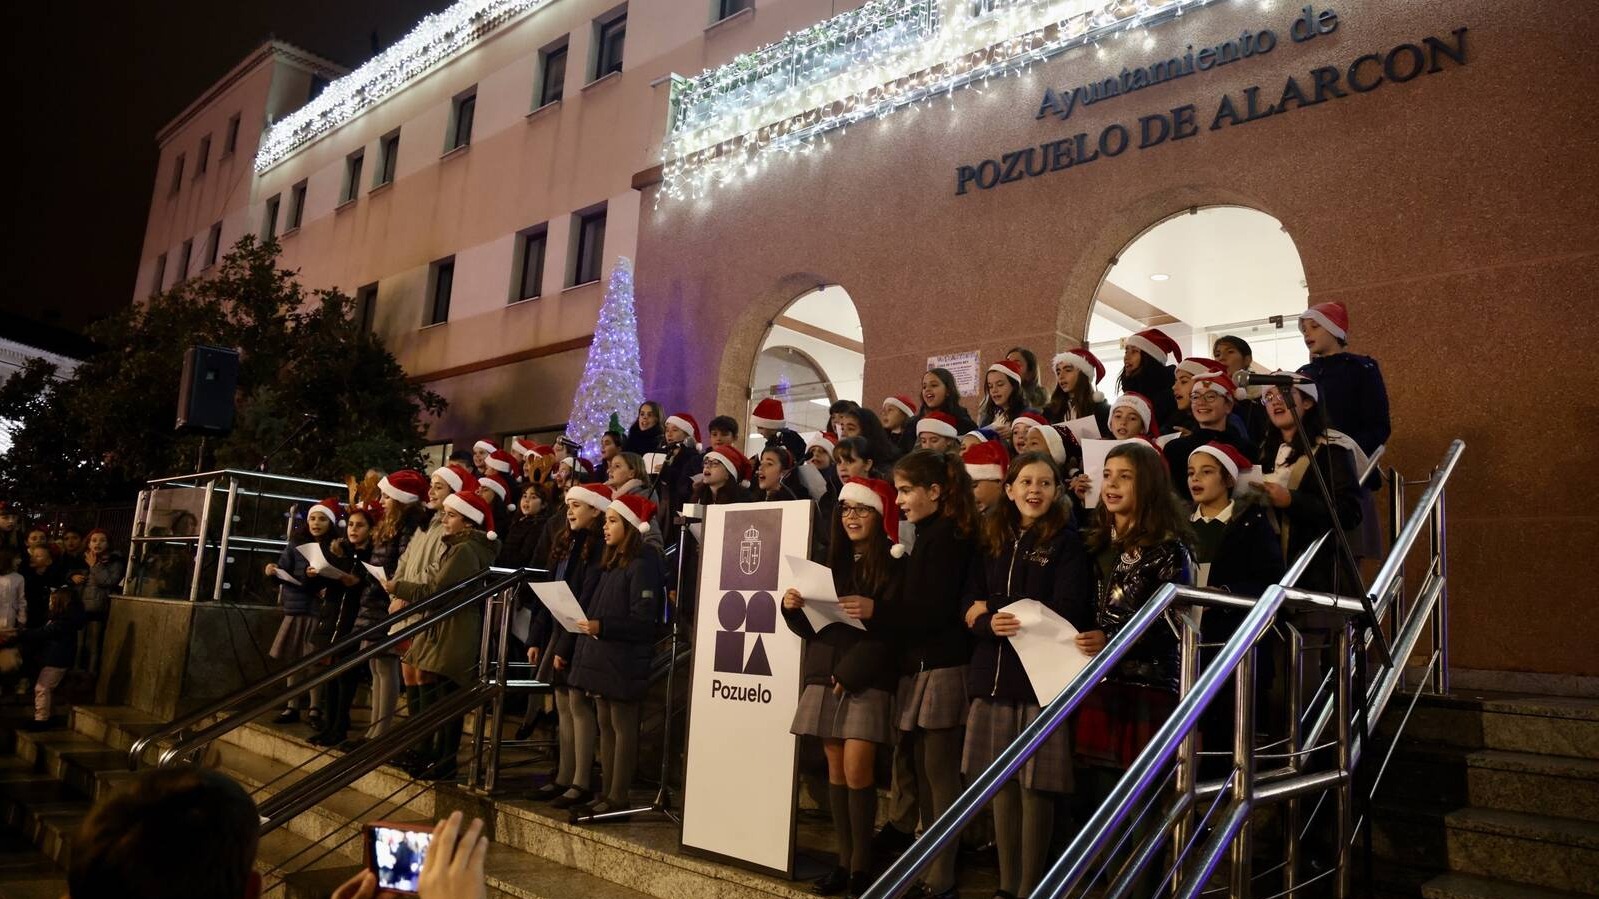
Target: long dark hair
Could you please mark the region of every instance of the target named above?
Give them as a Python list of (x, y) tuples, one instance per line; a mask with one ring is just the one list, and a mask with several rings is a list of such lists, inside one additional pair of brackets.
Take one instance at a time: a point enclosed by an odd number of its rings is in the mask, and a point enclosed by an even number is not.
[(854, 416), (860, 424), (860, 437), (866, 441), (869, 447), (868, 457), (880, 466), (885, 468), (892, 465), (900, 453), (876, 413), (863, 407), (858, 407), (842, 414)]
[[(1300, 413), (1301, 426), (1306, 440), (1313, 446), (1325, 435), (1327, 428), (1325, 416), (1320, 403), (1306, 394), (1307, 399), (1311, 399), (1311, 408)], [(1275, 470), (1275, 462), (1279, 447), (1285, 442), (1281, 434), (1275, 425), (1271, 425), (1263, 443), (1262, 454), (1262, 472), (1269, 472)], [(1290, 465), (1302, 455), (1299, 440), (1290, 441), (1291, 450), (1285, 464)], [(1284, 403), (1296, 402), (1292, 394), (1283, 394)], [(1302, 392), (1295, 388), (1294, 392)]]
[(1021, 391), (1028, 406), (1041, 407), (1044, 403), (1045, 394), (1041, 381), (1041, 372), (1036, 354), (1026, 347), (1014, 346), (1005, 354), (1015, 353), (1021, 356), (1024, 368), (1022, 380)]
[(652, 447), (659, 443), (664, 434), (664, 412), (660, 403), (653, 400), (645, 400), (639, 404), (639, 408), (650, 407), (654, 413), (655, 425), (646, 431), (639, 428), (637, 418), (637, 409), (633, 421), (629, 426), (627, 437), (623, 442), (624, 447), (639, 447), (647, 444)]
[(1158, 362), (1142, 350), (1136, 350), (1141, 358), (1137, 371), (1130, 376), (1125, 369), (1117, 376), (1118, 393), (1135, 392), (1149, 398), (1152, 404), (1160, 397), (1171, 397), (1175, 379), (1174, 367)]
[(1075, 386), (1069, 394), (1059, 386), (1059, 374), (1055, 374), (1055, 380), (1045, 412), (1046, 417), (1050, 422), (1065, 421), (1074, 411), (1079, 417), (1094, 413), (1096, 404), (1095, 397), (1096, 387), (1091, 376), (1085, 374), (1079, 371)]
[[(767, 499), (779, 498), (784, 490), (790, 494), (790, 498), (800, 498), (800, 493), (789, 483), (797, 468), (798, 460), (792, 451), (782, 443), (770, 440), (757, 458), (755, 484), (753, 489)], [(770, 453), (778, 459), (782, 470), (778, 491), (766, 491), (759, 483), (759, 458)]]
[[(1036, 463), (1047, 466), (1056, 483), (1057, 493), (1056, 501), (1031, 530), (1036, 536), (1037, 543), (1047, 541), (1060, 531), (1071, 526), (1066, 499), (1066, 485), (1060, 468), (1048, 454), (1029, 452), (1017, 456), (1009, 466), (1004, 483), (1007, 488), (1015, 481), (1023, 469)], [(981, 534), (984, 551), (991, 557), (997, 557), (1022, 534), (1021, 515), (1016, 503), (1007, 496), (982, 518)]]
[[(568, 558), (576, 541), (571, 526), (560, 527), (552, 542), (550, 553), (551, 566)], [(583, 541), (581, 561), (586, 561), (593, 557), (593, 548), (597, 540), (603, 544), (603, 527), (604, 514), (602, 511), (589, 526), (583, 529), (589, 538)], [(560, 511), (564, 518), (564, 508)]]
[(1174, 538), (1187, 540), (1189, 533), (1187, 517), (1174, 490), (1171, 477), (1160, 451), (1145, 440), (1114, 445), (1107, 454), (1107, 461), (1123, 457), (1131, 461), (1134, 471), (1134, 496), (1136, 508), (1132, 526), (1128, 532), (1111, 536), (1113, 517), (1102, 502), (1095, 517), (1096, 526), (1089, 536), (1088, 544), (1095, 552), (1113, 544), (1120, 548), (1149, 547)]
[(643, 541), (638, 530), (624, 521), (624, 535), (620, 544), (613, 546), (606, 544), (600, 563), (601, 570), (611, 570), (627, 567), (641, 552)]
[(918, 448), (903, 456), (894, 464), (893, 473), (897, 478), (902, 478), (913, 486), (927, 489), (936, 485), (940, 487), (939, 514), (951, 521), (960, 537), (971, 539), (977, 535), (979, 522), (971, 479), (961, 458), (957, 455)]
[(1004, 413), (1009, 421), (1014, 422), (1016, 418), (1027, 409), (1025, 383), (1014, 383), (1011, 398), (1002, 410), (995, 407), (987, 387), (988, 370), (983, 375), (983, 397), (979, 409), (979, 424), (986, 426), (992, 423), (999, 413)]
[(875, 599), (880, 599), (888, 582), (891, 562), (890, 545), (881, 520), (881, 514), (874, 511), (868, 526), (870, 537), (861, 551), (859, 561), (855, 557), (855, 547), (843, 527), (841, 511), (844, 505), (840, 504), (832, 516), (831, 535), (828, 552), (828, 566), (834, 573), (835, 583), (851, 586), (862, 594)]
[(960, 405), (960, 393), (953, 374), (945, 368), (932, 368), (927, 371), (938, 378), (942, 383), (945, 389), (945, 402), (937, 407), (929, 407), (924, 401), (920, 405), (920, 414), (925, 416), (929, 411), (941, 411), (960, 421), (964, 412)]

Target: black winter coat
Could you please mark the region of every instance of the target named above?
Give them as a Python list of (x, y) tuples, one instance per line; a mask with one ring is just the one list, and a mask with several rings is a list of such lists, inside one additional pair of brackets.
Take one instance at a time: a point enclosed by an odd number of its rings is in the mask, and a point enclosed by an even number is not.
[[(1225, 591), (1239, 596), (1258, 597), (1270, 586), (1280, 581), (1286, 569), (1278, 535), (1263, 505), (1235, 501), (1232, 515), (1228, 521), (1220, 544), (1211, 558), (1196, 558), (1196, 562), (1210, 564), (1207, 588)], [(1204, 642), (1217, 642), (1226, 639), (1243, 620), (1248, 610), (1213, 607), (1203, 611), (1201, 629)]]
[[(317, 614), (317, 604), (322, 591), (337, 582), (325, 578), (308, 576), (309, 561), (296, 549), (299, 544), (291, 542), (285, 546), (276, 562), (277, 567), (301, 582), (298, 586), (274, 578), (270, 580), (280, 588), (280, 601), (285, 615), (300, 616)], [(323, 544), (324, 554), (328, 554), (328, 544)], [(317, 542), (312, 540), (305, 540), (300, 543)]]
[(901, 674), (912, 675), (919, 671), (965, 665), (971, 660), (972, 638), (962, 619), (965, 577), (979, 550), (975, 539), (960, 537), (952, 520), (940, 514), (918, 527), (913, 553), (906, 559), (904, 585), (897, 602), (880, 604), (867, 622), (869, 630), (887, 634), (893, 645)]
[(28, 628), (40, 628), (48, 618), (49, 594), (55, 588), (68, 584), (66, 572), (59, 561), (54, 561), (42, 571), (37, 570), (25, 560), (17, 572), (23, 576)]
[(663, 506), (669, 503), (672, 509), (676, 510), (689, 500), (693, 492), (695, 475), (703, 473), (703, 454), (685, 444), (667, 449), (668, 459), (657, 478), (657, 487), (652, 490), (651, 499)]
[[(573, 660), (576, 636), (558, 625), (543, 603), (532, 597), (534, 611), (528, 645), (544, 647), (538, 663), (537, 679), (549, 683), (564, 686), (567, 682), (567, 672), (554, 670), (552, 660), (553, 656), (559, 656), (569, 663)], [(563, 580), (581, 604), (589, 594), (588, 582), (592, 574), (597, 575), (598, 563), (603, 551), (602, 539), (599, 534), (588, 531), (580, 531), (573, 534), (573, 542), (566, 557), (555, 564), (551, 579)], [(585, 558), (585, 549), (592, 554), (592, 558)]]
[(1377, 363), (1372, 357), (1343, 352), (1313, 359), (1298, 370), (1316, 381), (1321, 406), (1328, 425), (1352, 437), (1368, 456), (1388, 441), (1391, 434), (1389, 403), (1384, 381)]
[[(1192, 584), (1192, 562), (1187, 547), (1178, 539), (1171, 538), (1154, 546), (1125, 553), (1114, 543), (1095, 554), (1100, 575), (1095, 616), (1108, 641), (1114, 639), (1129, 620), (1167, 583)], [(1161, 689), (1176, 693), (1179, 681), (1179, 649), (1177, 637), (1167, 622), (1157, 622), (1151, 626), (1123, 658), (1109, 678), (1118, 682)]]
[[(1290, 490), (1290, 505), (1284, 509), (1272, 509), (1283, 542), (1285, 563), (1291, 565), (1318, 538), (1333, 526), (1334, 520), (1312, 472), (1307, 469), (1297, 488)], [(1345, 530), (1354, 530), (1362, 521), (1362, 487), (1357, 483), (1353, 454), (1338, 445), (1322, 443), (1316, 446), (1312, 461), (1326, 478), (1339, 521)], [(1327, 540), (1297, 583), (1300, 588), (1317, 591), (1338, 591), (1346, 594), (1359, 593), (1360, 575), (1345, 562), (1335, 540)], [(1262, 469), (1268, 474), (1275, 471), (1275, 440), (1266, 446)]]
[[(840, 623), (830, 623), (819, 632), (814, 629), (802, 609), (781, 609), (789, 629), (805, 640), (802, 662), (802, 682), (806, 685), (831, 686), (835, 681), (852, 694), (874, 688), (894, 693), (898, 683), (898, 670), (889, 640), (895, 635), (891, 628), (881, 626), (864, 630)], [(906, 571), (905, 559), (890, 559), (885, 584), (881, 590), (869, 591), (856, 585), (851, 577), (834, 571), (835, 590), (839, 596), (866, 595), (874, 600), (874, 609), (901, 603)]]
[(533, 516), (518, 516), (500, 536), (501, 551), (496, 560), (496, 566), (512, 568), (527, 566), (534, 567), (544, 567), (535, 561), (535, 553), (552, 512), (547, 509)]
[(312, 646), (326, 647), (354, 633), (355, 623), (359, 616), (362, 597), (372, 578), (361, 563), (371, 560), (373, 547), (370, 542), (362, 549), (341, 538), (337, 543), (342, 556), (330, 554), (330, 561), (359, 579), (355, 585), (345, 585), (342, 581), (331, 580), (318, 604), (318, 625), (311, 638)]
[[(353, 631), (365, 631), (389, 616), (390, 597), (381, 583), (368, 577), (359, 585), (360, 594)], [(401, 527), (400, 532), (388, 541), (371, 543), (367, 561), (383, 569), (387, 577), (392, 578), (395, 573), (398, 561), (416, 532), (413, 528)]]
[(635, 702), (642, 699), (647, 689), (664, 581), (663, 574), (664, 559), (654, 547), (645, 545), (639, 555), (625, 566), (601, 571), (589, 580), (592, 586), (584, 606), (589, 618), (601, 624), (598, 637), (576, 635), (568, 681), (571, 686), (613, 701)]
[(995, 635), (990, 624), (995, 613), (1019, 599), (1035, 599), (1066, 619), (1080, 631), (1094, 629), (1093, 580), (1081, 533), (1067, 525), (1041, 544), (1031, 532), (1025, 532), (994, 557), (979, 551), (970, 566), (961, 610), (962, 618), (976, 601), (987, 602), (988, 610), (973, 621), (970, 629), (976, 640), (968, 678), (968, 690), (971, 696), (1027, 703), (1039, 703), (1017, 654), (1010, 648), (1008, 638)]

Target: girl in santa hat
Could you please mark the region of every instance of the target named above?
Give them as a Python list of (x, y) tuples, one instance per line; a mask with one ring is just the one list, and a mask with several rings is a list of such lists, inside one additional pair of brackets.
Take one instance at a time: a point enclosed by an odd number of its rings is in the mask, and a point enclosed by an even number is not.
[(1046, 402), (1046, 393), (1042, 386), (1037, 355), (1028, 348), (1017, 346), (1010, 349), (1005, 356), (1007, 360), (1019, 363), (1022, 367), (1022, 384), (1023, 398), (1028, 408), (1041, 409)]
[(1018, 415), (1012, 423), (1009, 444), (1012, 458), (1027, 451), (1028, 435), (1031, 430), (1048, 424), (1041, 413), (1029, 410)]
[(1159, 432), (1158, 421), (1153, 402), (1142, 394), (1126, 393), (1117, 398), (1110, 411), (1108, 419), (1108, 429), (1112, 439), (1127, 439), (1139, 437), (1154, 438)]
[[(1092, 578), (1082, 539), (1070, 520), (1061, 472), (1050, 456), (1028, 452), (1012, 461), (1004, 482), (1006, 500), (983, 518), (980, 561), (970, 568), (963, 605), (963, 619), (976, 641), (968, 676), (968, 690), (973, 698), (968, 714), (962, 766), (968, 777), (982, 772), (1005, 750), (1053, 697), (1038, 696), (1008, 638), (1021, 632), (1021, 622), (1005, 608), (1020, 600), (1034, 598), (1081, 630), (1092, 629)], [(1068, 728), (1058, 728), (1048, 737), (1022, 768), (996, 795), (992, 806), (1000, 872), (998, 897), (1026, 896), (1043, 874), (1052, 832), (1055, 795), (1073, 791), (1072, 755)]]
[[(389, 474), (378, 482), (383, 511), (373, 529), (369, 562), (383, 570), (386, 578), (393, 578), (414, 537), (424, 529), (432, 515), (427, 503), (430, 490), (430, 480), (415, 470), (403, 469)], [(372, 679), (371, 695), (372, 721), (365, 735), (369, 739), (380, 736), (392, 727), (403, 686), (399, 651), (391, 650), (369, 660)], [(382, 580), (370, 579), (363, 583), (355, 631), (364, 633), (389, 616), (390, 598)], [(364, 649), (373, 641), (363, 642)]]
[(725, 445), (714, 448), (705, 454), (703, 478), (696, 486), (693, 502), (707, 505), (746, 502), (750, 500), (746, 483), (751, 476), (749, 460), (733, 446)]
[[(381, 503), (356, 503), (347, 511), (345, 535), (333, 541), (333, 557), (349, 560), (344, 566), (350, 573), (340, 580), (338, 586), (328, 588), (321, 607), (319, 625), (312, 644), (319, 649), (330, 647), (355, 633), (363, 594), (372, 577), (361, 565), (372, 559), (374, 526), (382, 519), (383, 509)], [(313, 745), (332, 746), (345, 742), (350, 726), (350, 710), (361, 678), (359, 668), (352, 668), (324, 685), (327, 722), (308, 739)], [(332, 661), (336, 664), (343, 657), (335, 657)]]
[(842, 437), (833, 449), (833, 460), (840, 482), (853, 478), (869, 478), (891, 470), (892, 463), (886, 463), (876, 457), (870, 445), (863, 437)]
[[(889, 648), (896, 637), (891, 626), (872, 624), (878, 609), (901, 601), (905, 566), (898, 543), (898, 517), (894, 488), (883, 480), (847, 479), (840, 493), (838, 512), (833, 518), (828, 559), (841, 609), (851, 618), (867, 623), (864, 630), (833, 621), (818, 629), (804, 613), (805, 597), (791, 587), (782, 596), (782, 614), (790, 629), (805, 640), (802, 668), (804, 686), (791, 731), (821, 739), (828, 766), (829, 799), (838, 851), (838, 866), (818, 883), (814, 891), (825, 896), (846, 891), (857, 896), (870, 884), (872, 840), (878, 803), (873, 769), (879, 748), (892, 742), (894, 723), (891, 715), (898, 674)], [(770, 616), (776, 610), (751, 604), (748, 616)]]
[(891, 395), (883, 400), (879, 417), (888, 437), (900, 454), (907, 452), (914, 448), (915, 432), (911, 423), (917, 413), (916, 400), (906, 395)]
[(639, 723), (653, 655), (653, 647), (664, 591), (664, 557), (643, 538), (650, 530), (655, 505), (641, 495), (626, 495), (614, 498), (604, 515), (603, 533), (604, 547), (597, 578), (593, 579), (571, 661), (569, 682), (575, 693), (572, 707), (579, 734), (586, 732), (597, 722), (605, 796), (583, 807), (572, 807), (573, 814), (598, 815), (629, 808), (628, 794), (636, 767)]
[[(1357, 481), (1355, 458), (1351, 450), (1331, 439), (1319, 398), (1319, 385), (1305, 383), (1290, 389), (1271, 387), (1263, 393), (1263, 402), (1274, 429), (1262, 450), (1263, 489), (1281, 538), (1285, 560), (1292, 562), (1319, 537), (1337, 522), (1346, 530), (1356, 529), (1362, 521), (1362, 488)], [(1341, 556), (1333, 539), (1327, 541), (1298, 581), (1301, 588), (1347, 594), (1360, 591), (1360, 577)], [(1310, 469), (1311, 464), (1319, 468), (1333, 498), (1333, 508), (1329, 508)], [(1314, 453), (1308, 457), (1301, 451), (1300, 425)], [(1299, 425), (1287, 405), (1290, 393), (1299, 410)]]
[(921, 382), (919, 416), (939, 410), (954, 420), (958, 433), (963, 434), (976, 429), (976, 424), (960, 401), (960, 393), (953, 374), (945, 368), (933, 368), (924, 373)]
[(1194, 378), (1208, 374), (1224, 373), (1224, 365), (1212, 359), (1191, 356), (1184, 359), (1174, 367), (1174, 379), (1172, 393), (1176, 409), (1173, 419), (1162, 421), (1167, 433), (1190, 434), (1198, 427), (1190, 410), (1191, 388)]
[(664, 439), (664, 421), (665, 417), (661, 404), (652, 400), (645, 400), (638, 408), (635, 422), (630, 426), (622, 448), (626, 451), (642, 455), (660, 450)]
[[(317, 622), (318, 603), (326, 589), (339, 586), (338, 582), (311, 574), (309, 560), (297, 549), (302, 545), (316, 542), (325, 556), (331, 554), (333, 540), (338, 535), (337, 525), (342, 519), (342, 506), (336, 498), (330, 498), (309, 507), (304, 523), (295, 527), (276, 562), (265, 564), (265, 574), (279, 586), (279, 599), (284, 611), (284, 616), (269, 653), (272, 658), (291, 663), (310, 653)], [(317, 730), (323, 724), (321, 711), (313, 698), (303, 694), (292, 699), (275, 720), (279, 724), (299, 721), (301, 707), (309, 702), (308, 722)], [(309, 676), (304, 673), (288, 677), (287, 684), (292, 687)]]
[(1173, 339), (1158, 328), (1149, 328), (1131, 335), (1125, 340), (1123, 369), (1118, 378), (1118, 393), (1137, 393), (1151, 400), (1155, 420), (1163, 422), (1174, 418), (1177, 408), (1172, 390), (1176, 376), (1173, 363), (1182, 361), (1183, 356), (1179, 347)]
[(1007, 359), (990, 365), (985, 373), (985, 397), (979, 409), (979, 422), (984, 427), (993, 429), (1003, 441), (1008, 441), (1010, 434), (1010, 425), (1026, 410), (1027, 405), (1023, 389), (1024, 377), (1021, 364)]
[(1096, 356), (1085, 348), (1076, 348), (1057, 354), (1053, 361), (1056, 385), (1044, 410), (1045, 418), (1052, 422), (1064, 422), (1093, 415), (1098, 423), (1101, 435), (1108, 433), (1109, 404), (1096, 387), (1105, 374), (1105, 367)]

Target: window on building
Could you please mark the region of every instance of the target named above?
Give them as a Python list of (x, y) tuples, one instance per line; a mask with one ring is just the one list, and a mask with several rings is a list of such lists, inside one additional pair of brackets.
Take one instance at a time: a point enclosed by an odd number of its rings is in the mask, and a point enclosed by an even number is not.
[(623, 66), (623, 55), (626, 32), (626, 7), (605, 20), (596, 20), (596, 65), (593, 78), (597, 79), (622, 70)]
[(431, 325), (447, 322), (453, 288), (454, 258), (450, 257), (433, 264), (429, 280), (429, 296), (427, 324)]
[(281, 199), (281, 195), (275, 195), (267, 200), (262, 230), (262, 241), (273, 241), (277, 235), (277, 223)]
[(447, 464), (454, 447), (452, 442), (431, 443), (422, 448), (421, 452), (426, 464), (423, 470), (430, 472)]
[(200, 139), (197, 155), (195, 177), (198, 178), (204, 175), (208, 168), (208, 163), (212, 141), (211, 136), (208, 134)]
[(548, 49), (542, 53), (541, 78), (538, 107), (544, 106), (562, 99), (564, 92), (564, 83), (567, 59), (567, 47), (564, 43), (559, 46)]
[(185, 165), (185, 154), (179, 153), (175, 160), (170, 192), (177, 193), (181, 186)]
[(717, 22), (745, 10), (753, 8), (755, 0), (716, 0)]
[(346, 158), (344, 187), (341, 193), (340, 205), (354, 201), (358, 197), (364, 158), (364, 148), (351, 154)]
[(358, 288), (354, 300), (353, 316), (358, 328), (363, 332), (371, 330), (375, 315), (375, 307), (379, 285), (375, 282)]
[(513, 301), (530, 299), (540, 296), (544, 270), (545, 255), (547, 246), (547, 228), (540, 226), (519, 234), (517, 269), (518, 273), (517, 289)]
[(400, 132), (397, 130), (381, 138), (379, 145), (379, 161), (374, 186), (379, 186), (393, 182), (396, 176)]
[(300, 228), (302, 224), (308, 188), (308, 183), (305, 179), (291, 187), (290, 205), (284, 227), (286, 233)]
[(602, 207), (597, 210), (579, 214), (576, 218), (572, 273), (567, 286), (574, 286), (599, 280), (601, 272), (606, 221), (606, 209)]
[(160, 293), (163, 288), (167, 261), (167, 255), (163, 253), (158, 255), (155, 261), (152, 284), (150, 293), (152, 296)]
[(213, 224), (209, 230), (205, 249), (204, 268), (209, 268), (215, 265), (218, 258), (221, 238), (222, 222), (218, 221)]
[(236, 150), (239, 132), (241, 117), (240, 113), (235, 113), (229, 120), (226, 129), (222, 156), (231, 155)]
[(180, 282), (188, 278), (192, 254), (192, 238), (184, 241), (181, 247), (179, 261), (179, 269), (177, 275), (176, 281)]
[(474, 86), (471, 90), (456, 97), (454, 101), (451, 127), (448, 136), (446, 151), (454, 150), (470, 144), (476, 99)]

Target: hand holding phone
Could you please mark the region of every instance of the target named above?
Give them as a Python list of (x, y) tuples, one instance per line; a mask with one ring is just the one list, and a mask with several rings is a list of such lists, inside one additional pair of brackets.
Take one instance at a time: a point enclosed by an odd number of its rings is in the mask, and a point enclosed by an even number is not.
[(365, 826), (367, 868), (375, 875), (375, 889), (406, 895), (417, 895), (420, 889), (423, 865), (434, 837), (433, 830), (414, 823), (374, 822)]

